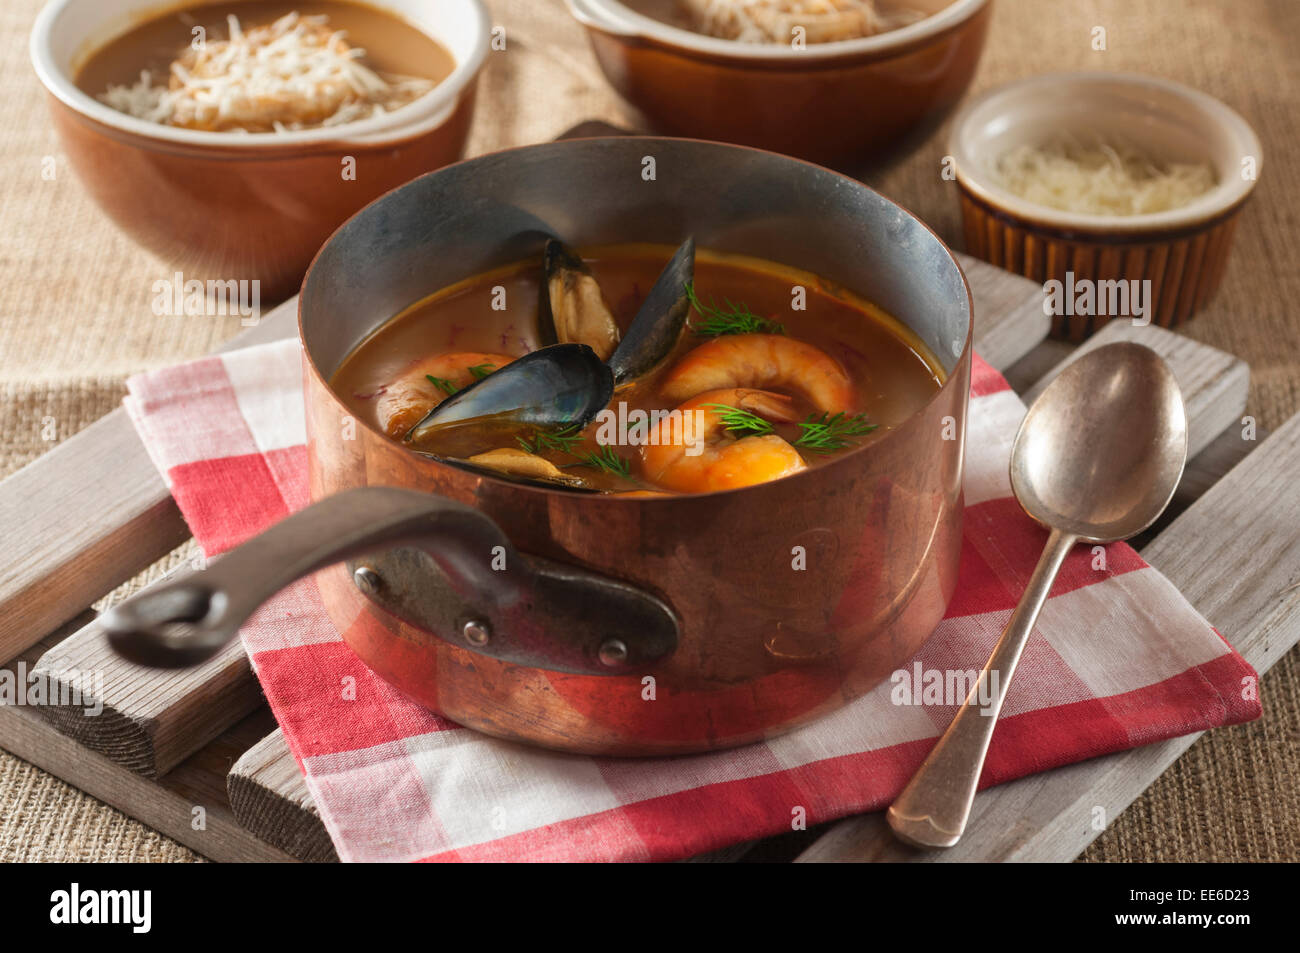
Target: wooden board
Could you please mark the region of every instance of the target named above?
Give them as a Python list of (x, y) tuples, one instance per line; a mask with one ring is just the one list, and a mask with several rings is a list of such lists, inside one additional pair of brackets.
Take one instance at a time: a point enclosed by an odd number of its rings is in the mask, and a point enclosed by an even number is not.
[[(0, 660), (9, 659), (184, 542), (190, 535), (169, 493), (124, 410), (119, 408), (0, 482), (0, 539), (5, 540), (5, 557), (0, 566)], [(223, 351), (292, 335), (296, 325), (296, 298), (266, 313), (258, 324), (223, 345)]]
[[(263, 704), (263, 696), (239, 641), (230, 643), (209, 660), (197, 666), (178, 670), (162, 670), (131, 664), (113, 651), (97, 622), (93, 621), (49, 650), (37, 663), (33, 672), (50, 686), (45, 696), (51, 700), (39, 711), (60, 731), (94, 751), (144, 776), (157, 778)], [(96, 673), (98, 690), (87, 695), (83, 680), (86, 672)], [(159, 581), (188, 571), (188, 565)], [(73, 690), (81, 687), (80, 698)]]
[(243, 754), (231, 769), (227, 779), (228, 798), (236, 818), (246, 830), (298, 859), (309, 862), (337, 861), (337, 854), (315, 807), (301, 771), (281, 731), (277, 728)]
[[(287, 862), (295, 858), (248, 832), (233, 816), (223, 778), (235, 759), (275, 724), (268, 711), (262, 710), (242, 720), (181, 764), (158, 782), (126, 769), (54, 730), (35, 708), (0, 704), (0, 743), (7, 750), (213, 860), (228, 862)], [(30, 668), (39, 652), (66, 634), (62, 630), (2, 666), (16, 672), (20, 663)], [(83, 613), (76, 621), (84, 625), (89, 613)]]

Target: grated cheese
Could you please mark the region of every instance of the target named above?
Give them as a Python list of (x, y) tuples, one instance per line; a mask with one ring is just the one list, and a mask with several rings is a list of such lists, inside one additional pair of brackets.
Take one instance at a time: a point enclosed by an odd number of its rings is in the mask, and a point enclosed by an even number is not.
[(1205, 163), (1159, 163), (1126, 145), (1101, 143), (1085, 146), (1063, 137), (1038, 146), (1021, 145), (1000, 156), (995, 171), (1004, 187), (1023, 199), (1039, 205), (1070, 212), (1111, 216), (1124, 216), (1161, 212), (1185, 206), (1215, 186), (1216, 180), (1212, 167)]
[(343, 124), (397, 109), (433, 88), (433, 82), (413, 77), (382, 76), (361, 63), (366, 51), (348, 44), (344, 32), (330, 29), (326, 15), (303, 17), (294, 12), (266, 25), (244, 29), (234, 15), (228, 16), (229, 39), (208, 41), (199, 49), (187, 48), (169, 67), (165, 77), (144, 70), (133, 85), (112, 85), (99, 97), (105, 104), (135, 117), (162, 124), (209, 131), (236, 132), (284, 132)]
[(872, 0), (677, 0), (697, 31), (715, 37), (750, 43), (791, 42), (796, 27), (802, 27), (807, 43), (822, 43), (859, 38), (898, 28), (923, 18), (925, 14), (914, 10), (881, 11)]

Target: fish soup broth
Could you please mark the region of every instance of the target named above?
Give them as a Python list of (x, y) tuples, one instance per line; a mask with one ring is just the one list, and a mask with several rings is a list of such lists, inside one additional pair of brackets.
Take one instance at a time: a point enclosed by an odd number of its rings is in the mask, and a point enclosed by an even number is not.
[[(314, 128), (365, 117), (377, 110), (391, 110), (425, 93), (448, 76), (456, 66), (453, 55), (419, 29), (386, 12), (352, 0), (304, 0), (245, 0), (184, 6), (142, 22), (95, 50), (78, 69), (75, 82), (82, 91), (123, 111), (169, 125), (221, 132), (272, 132), (278, 129)], [(214, 89), (223, 84), (246, 104), (260, 97), (268, 102), (248, 106), (245, 115), (219, 116), (176, 95), (180, 106), (170, 112), (160, 100), (169, 85), (175, 94), (181, 75), (172, 65), (195, 71), (196, 46), (208, 46), (217, 64), (234, 60), (239, 63), (229, 75), (195, 77), (195, 86)], [(355, 60), (367, 71), (362, 78), (330, 75), (320, 47), (332, 43), (340, 49), (360, 50)], [(280, 23), (279, 34), (265, 38), (287, 48), (293, 39), (298, 44), (287, 58), (278, 62), (257, 44), (255, 31), (272, 29)], [(301, 93), (308, 87), (291, 75), (292, 66), (324, 76), (325, 88)], [(254, 38), (252, 46), (237, 50), (221, 49), (232, 37), (232, 15), (244, 39)], [(259, 58), (272, 74), (257, 76), (249, 63)], [(365, 86), (365, 96), (357, 100), (346, 87)], [(220, 74), (220, 66), (209, 63), (204, 66)], [(306, 61), (312, 54), (319, 58), (312, 67)], [(302, 96), (300, 101), (283, 102), (292, 95)], [(306, 38), (282, 36), (297, 31)]]
[[(541, 436), (506, 420), (446, 428), (433, 445), (412, 447), (461, 460), (507, 448), (542, 458), (580, 488), (605, 492), (652, 493), (706, 492), (759, 482), (829, 462), (900, 425), (932, 398), (943, 382), (942, 368), (908, 329), (870, 303), (813, 275), (759, 260), (699, 250), (695, 259), (693, 290), (697, 301), (675, 346), (653, 371), (614, 390), (610, 411), (578, 432)], [(427, 297), (388, 322), (351, 354), (334, 377), (332, 386), (358, 417), (398, 441), (443, 398), (543, 344), (538, 304), (543, 282), (539, 264), (529, 261), (477, 276)], [(621, 332), (625, 333), (673, 249), (639, 245), (588, 249), (582, 256)], [(708, 416), (682, 434), (674, 420), (655, 425), (649, 414), (685, 408)], [(737, 313), (763, 320), (759, 333), (715, 334), (720, 327), (734, 332)], [(692, 364), (705, 367), (703, 395), (679, 378)], [(843, 377), (848, 385), (840, 404), (825, 400), (825, 382)], [(685, 443), (685, 449), (667, 467), (655, 441)], [(805, 422), (833, 422), (838, 414), (839, 426), (809, 430)]]

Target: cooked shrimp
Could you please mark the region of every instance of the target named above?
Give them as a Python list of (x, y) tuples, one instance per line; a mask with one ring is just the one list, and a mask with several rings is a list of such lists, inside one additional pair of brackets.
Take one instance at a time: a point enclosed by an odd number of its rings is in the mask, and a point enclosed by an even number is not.
[[(676, 409), (682, 412), (680, 422), (667, 417), (660, 421), (643, 453), (644, 472), (649, 480), (667, 489), (682, 492), (708, 492), (748, 486), (773, 480), (806, 469), (806, 464), (793, 446), (776, 434), (755, 435), (736, 437), (726, 429), (720, 412), (710, 405), (724, 405), (751, 413), (771, 421), (790, 422), (796, 419), (791, 399), (782, 395), (758, 390), (733, 388), (707, 391), (696, 395)], [(692, 428), (685, 424), (689, 414), (699, 425)]]
[(662, 382), (663, 395), (669, 400), (680, 402), (706, 391), (728, 388), (769, 388), (793, 393), (806, 399), (821, 411), (828, 413), (849, 412), (853, 409), (854, 391), (851, 379), (839, 362), (816, 346), (783, 335), (754, 333), (718, 337), (691, 350), (667, 373)]
[[(395, 439), (400, 439), (432, 409), (450, 395), (474, 382), (482, 373), (498, 369), (514, 360), (512, 356), (492, 353), (461, 352), (444, 354), (418, 361), (385, 387), (377, 401), (377, 417), (386, 434)], [(481, 370), (477, 376), (470, 368)]]

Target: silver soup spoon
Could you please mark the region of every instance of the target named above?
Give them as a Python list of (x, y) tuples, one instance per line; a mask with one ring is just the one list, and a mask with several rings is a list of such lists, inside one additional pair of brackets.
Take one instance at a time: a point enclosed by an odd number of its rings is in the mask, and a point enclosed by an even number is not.
[(955, 718), (887, 813), (888, 824), (902, 841), (918, 847), (938, 848), (956, 845), (965, 829), (991, 737), (1015, 669), (1064, 558), (1076, 542), (1105, 543), (1127, 538), (1147, 528), (1165, 509), (1181, 477), (1187, 454), (1187, 421), (1180, 392), (1171, 370), (1153, 350), (1133, 343), (1117, 343), (1095, 349), (1071, 363), (1044, 389), (1023, 420), (1011, 450), (1010, 479), (1014, 494), (1026, 513), (1051, 531), (1044, 551), (988, 662)]

